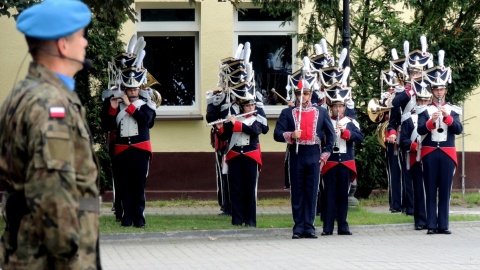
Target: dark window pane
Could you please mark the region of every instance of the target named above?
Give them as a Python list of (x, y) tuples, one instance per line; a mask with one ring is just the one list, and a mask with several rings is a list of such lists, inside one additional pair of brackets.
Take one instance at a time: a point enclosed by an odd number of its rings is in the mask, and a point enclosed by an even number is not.
[(195, 104), (195, 37), (191, 36), (162, 36), (160, 37), (144, 37), (146, 42), (146, 56), (144, 61), (144, 65), (153, 76), (159, 81), (160, 85), (155, 85), (151, 87), (158, 90), (162, 96), (162, 106), (182, 105), (187, 106)]
[[(238, 42), (244, 44), (246, 42), (250, 42), (251, 48), (251, 53), (250, 60), (253, 64), (253, 68), (255, 75), (256, 91), (261, 91), (264, 98), (264, 105), (270, 105), (283, 104), (281, 99), (271, 92), (272, 87), (273, 88), (284, 97), (286, 97), (286, 92), (285, 88), (288, 75), (291, 74), (292, 60), (292, 41), (291, 37), (285, 35), (281, 36), (271, 36), (239, 35), (238, 38)], [(278, 55), (277, 62), (271, 60), (275, 58), (276, 52), (283, 52)]]
[(195, 9), (141, 9), (141, 21), (145, 22), (152, 21), (162, 22), (171, 21), (175, 22), (182, 21), (195, 21)]
[(246, 9), (245, 12), (238, 12), (238, 21), (284, 21), (291, 17), (291, 12), (284, 12), (276, 16), (269, 15), (267, 11), (263, 11), (260, 9)]

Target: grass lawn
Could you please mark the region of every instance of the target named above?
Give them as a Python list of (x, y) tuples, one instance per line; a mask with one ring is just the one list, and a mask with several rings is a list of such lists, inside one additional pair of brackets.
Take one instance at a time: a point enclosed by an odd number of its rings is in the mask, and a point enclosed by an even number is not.
[[(139, 229), (131, 227), (126, 228), (119, 226), (119, 223), (115, 221), (113, 216), (101, 216), (100, 221), (101, 233), (107, 234), (116, 233), (162, 232), (171, 231), (206, 230), (233, 229), (240, 229), (245, 228), (231, 225), (231, 217), (227, 216), (213, 215), (146, 215), (146, 221), (147, 225), (145, 229)], [(388, 207), (388, 196), (378, 196), (371, 199), (360, 200), (360, 206), (353, 210), (349, 210), (348, 217), (348, 221), (350, 225), (398, 224), (404, 223), (413, 223), (413, 217), (401, 214), (381, 213), (376, 213), (366, 210), (370, 206)], [(293, 225), (292, 215), (288, 214), (273, 214), (271, 215), (257, 215), (257, 228), (291, 228)], [(203, 205), (214, 206), (218, 206), (217, 201), (200, 201), (188, 200), (175, 200), (148, 202), (146, 207), (161, 207), (198, 206)], [(458, 193), (453, 193), (452, 198), (451, 205), (460, 205), (466, 207), (476, 207), (480, 206), (480, 193), (473, 193), (463, 196)], [(258, 206), (290, 206), (289, 198), (280, 198), (278, 199), (263, 199), (258, 201)], [(480, 215), (450, 215), (450, 221), (480, 221)], [(317, 226), (321, 226), (321, 222), (318, 216), (316, 222)]]

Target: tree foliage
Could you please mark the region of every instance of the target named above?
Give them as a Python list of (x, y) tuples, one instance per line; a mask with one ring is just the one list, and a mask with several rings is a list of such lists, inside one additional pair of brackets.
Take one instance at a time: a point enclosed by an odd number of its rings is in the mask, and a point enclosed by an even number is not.
[[(101, 176), (101, 186), (102, 190), (111, 187), (111, 177), (109, 177), (110, 167), (110, 159), (106, 149), (106, 139), (105, 132), (101, 130), (100, 126), (101, 94), (108, 86), (107, 62), (110, 61), (111, 57), (123, 50), (123, 44), (120, 39), (121, 27), (128, 19), (135, 20), (135, 12), (132, 6), (135, 0), (86, 0), (85, 2), (92, 10), (93, 16), (92, 21), (87, 30), (87, 37), (89, 44), (87, 48), (87, 57), (93, 60), (94, 66), (90, 69), (79, 72), (76, 76), (76, 91), (87, 112), (87, 119), (93, 138), (96, 150), (101, 166), (100, 174)], [(12, 16), (15, 18), (27, 7), (39, 1), (23, 0), (12, 1), (11, 0), (0, 2), (0, 16)]]
[[(453, 72), (453, 81), (447, 94), (447, 100), (456, 103), (463, 101), (472, 93), (479, 84), (480, 73), (479, 50), (477, 45), (480, 41), (480, 30), (476, 23), (480, 14), (480, 5), (478, 0), (441, 0), (437, 1), (423, 0), (350, 0), (350, 28), (351, 38), (350, 51), (351, 71), (350, 81), (353, 88), (353, 96), (357, 106), (357, 116), (365, 137), (364, 143), (356, 146), (356, 154), (359, 186), (356, 194), (361, 197), (368, 196), (372, 188), (387, 187), (384, 158), (380, 147), (375, 137), (376, 124), (370, 121), (366, 112), (366, 105), (371, 98), (378, 98), (381, 92), (380, 71), (388, 69), (391, 49), (396, 48), (400, 57), (404, 57), (403, 52), (403, 44), (406, 39), (410, 42), (410, 50), (420, 49), (420, 35), (427, 35), (428, 51), (437, 56), (437, 52), (441, 49), (445, 50), (445, 65), (451, 67)], [(342, 1), (328, 0), (306, 0), (290, 1), (268, 0), (253, 0), (253, 2), (269, 12), (291, 11), (297, 16), (302, 12), (308, 17), (308, 23), (304, 25), (306, 32), (295, 35), (304, 45), (299, 51), (298, 57), (313, 54), (313, 45), (325, 36), (332, 52), (338, 56), (342, 48), (343, 8)], [(307, 2), (314, 4), (311, 12), (302, 10)], [(433, 60), (437, 65), (437, 59)]]

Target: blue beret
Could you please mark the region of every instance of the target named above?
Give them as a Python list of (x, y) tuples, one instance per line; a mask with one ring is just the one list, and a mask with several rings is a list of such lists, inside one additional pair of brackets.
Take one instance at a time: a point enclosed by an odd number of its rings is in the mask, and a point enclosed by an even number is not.
[(17, 23), (17, 29), (25, 35), (29, 37), (46, 40), (53, 40), (70, 35), (79, 30), (86, 27), (91, 22), (91, 12), (88, 6), (79, 0), (45, 0), (26, 9), (18, 16)]

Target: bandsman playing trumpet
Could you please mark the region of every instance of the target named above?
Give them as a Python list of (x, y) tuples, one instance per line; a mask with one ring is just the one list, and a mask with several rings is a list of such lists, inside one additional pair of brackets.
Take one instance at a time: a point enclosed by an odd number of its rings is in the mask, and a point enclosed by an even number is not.
[(425, 185), (427, 220), (427, 234), (451, 234), (449, 227), (449, 205), (454, 173), (457, 165), (457, 158), (455, 144), (455, 135), (460, 135), (464, 130), (459, 118), (462, 110), (458, 107), (445, 102), (448, 83), (451, 79), (451, 73), (450, 68), (443, 67), (443, 61), (439, 62), (439, 66), (426, 71), (426, 78), (431, 84), (433, 99), (433, 103), (429, 105), (426, 109), (419, 113), (418, 120), (418, 133), (423, 137), (421, 152), (421, 158), (423, 166), (423, 174)]
[(363, 142), (364, 137), (359, 128), (359, 124), (355, 119), (345, 116), (346, 106), (346, 100), (350, 95), (350, 88), (342, 87), (338, 85), (327, 91), (327, 96), (331, 114), (331, 121), (334, 126), (336, 132), (336, 136), (333, 151), (326, 163), (321, 170), (323, 187), (322, 196), (322, 207), (323, 229), (322, 236), (332, 235), (334, 227), (335, 220), (337, 220), (337, 233), (340, 235), (351, 235), (347, 220), (348, 202), (348, 196), (350, 188), (350, 184), (356, 179), (356, 169), (354, 157), (354, 144)]

